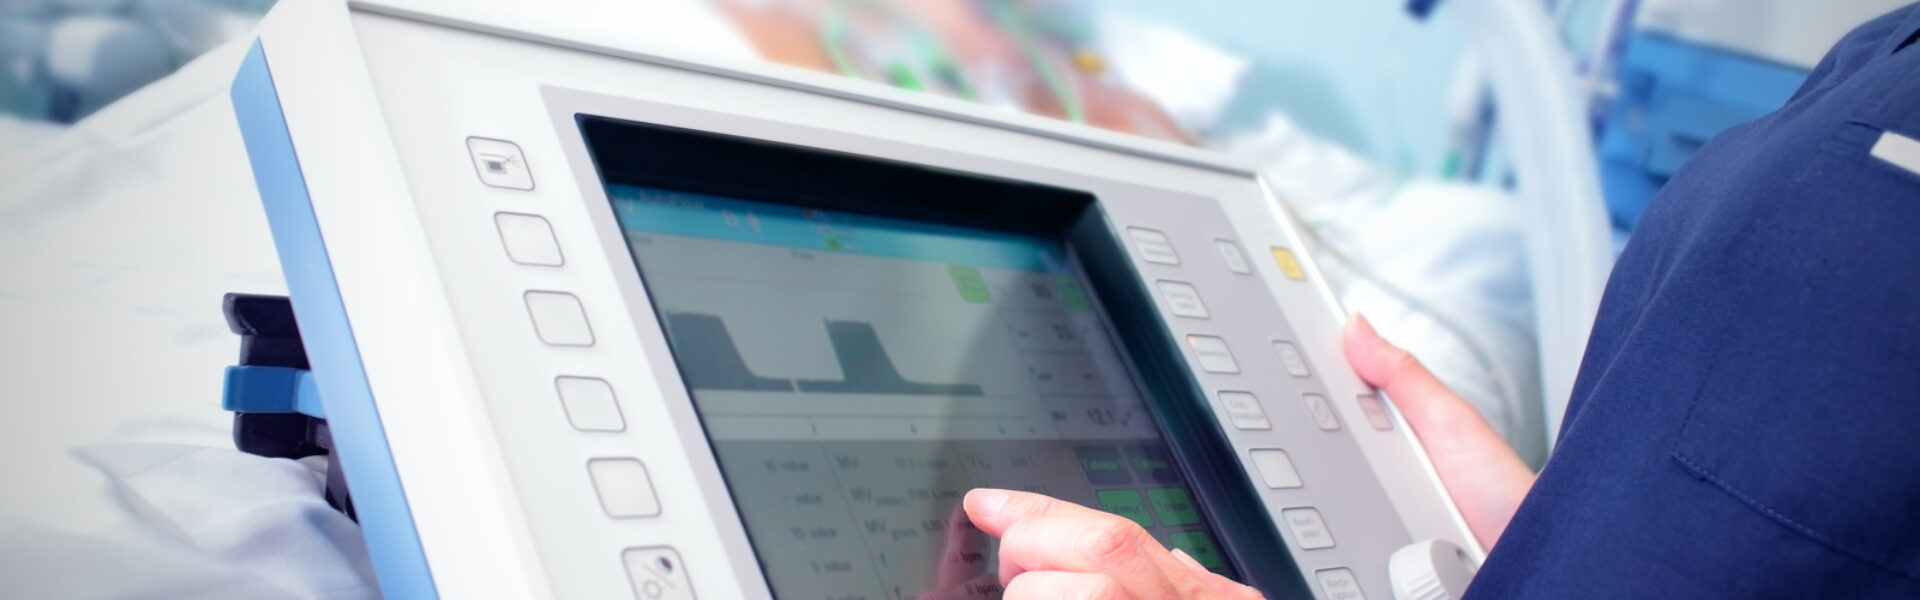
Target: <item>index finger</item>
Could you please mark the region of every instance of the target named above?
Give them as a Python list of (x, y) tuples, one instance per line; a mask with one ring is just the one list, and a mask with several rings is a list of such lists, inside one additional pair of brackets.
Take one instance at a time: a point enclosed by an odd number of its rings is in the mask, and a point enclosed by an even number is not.
[(999, 572), (1005, 583), (1028, 571), (1061, 571), (1104, 574), (1135, 597), (1147, 598), (1195, 598), (1210, 597), (1208, 584), (1191, 573), (1135, 523), (1120, 516), (1037, 494), (991, 489), (976, 489), (969, 493), (962, 504), (979, 529), (1001, 539)]
[(954, 505), (948, 518), (944, 546), (937, 560), (935, 583), (928, 597), (933, 598), (965, 597), (964, 589), (981, 576), (990, 574), (990, 566), (985, 553), (988, 549), (987, 535), (971, 523), (962, 505)]
[(1044, 495), (1017, 491), (983, 488), (970, 491), (963, 500), (963, 505), (969, 518), (977, 528), (997, 538), (1003, 536), (1008, 527), (1017, 522), (1045, 516), (1090, 517), (1109, 514), (1069, 502), (1058, 500)]

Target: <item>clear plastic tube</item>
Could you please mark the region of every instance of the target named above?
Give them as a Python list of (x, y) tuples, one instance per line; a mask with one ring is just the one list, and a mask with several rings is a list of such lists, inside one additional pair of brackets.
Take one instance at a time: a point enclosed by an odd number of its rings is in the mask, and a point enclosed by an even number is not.
[(1556, 436), (1613, 260), (1610, 232), (1599, 185), (1593, 139), (1586, 122), (1585, 97), (1576, 81), (1573, 59), (1559, 43), (1553, 22), (1538, 0), (1458, 0), (1452, 4), (1471, 43), (1485, 67), (1502, 116), (1498, 139), (1510, 150), (1526, 229), (1529, 273), (1534, 283), (1536, 326), (1538, 330), (1542, 388), (1549, 445)]

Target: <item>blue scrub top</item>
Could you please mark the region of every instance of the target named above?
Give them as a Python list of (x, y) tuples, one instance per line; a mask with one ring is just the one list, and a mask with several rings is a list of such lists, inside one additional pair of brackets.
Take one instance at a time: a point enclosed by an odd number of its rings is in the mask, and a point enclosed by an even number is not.
[(1702, 148), (1653, 201), (1610, 279), (1554, 454), (1466, 595), (1475, 598), (1920, 598), (1920, 174), (1874, 157), (1870, 150), (1889, 132), (1920, 140), (1920, 5), (1911, 5), (1861, 27), (1839, 43), (1789, 102), (1776, 113), (1726, 132)]

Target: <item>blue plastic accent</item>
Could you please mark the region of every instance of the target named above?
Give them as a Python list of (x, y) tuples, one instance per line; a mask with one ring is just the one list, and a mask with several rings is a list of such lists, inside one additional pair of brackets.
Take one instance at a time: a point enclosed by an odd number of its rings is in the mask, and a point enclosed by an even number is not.
[(358, 351), (262, 46), (255, 41), (232, 85), (231, 96), (253, 172), (265, 209), (318, 389), (325, 402), (336, 454), (349, 480), (360, 525), (383, 597), (414, 599), (438, 598)]
[(1643, 32), (1631, 36), (1620, 70), (1620, 94), (1609, 112), (1600, 141), (1603, 189), (1615, 227), (1630, 230), (1651, 198), (1693, 153), (1721, 131), (1779, 109), (1802, 83), (1808, 72), (1657, 33)]
[(325, 420), (326, 416), (310, 371), (285, 367), (249, 366), (229, 366), (226, 370), (223, 408), (231, 412), (248, 413), (297, 413)]

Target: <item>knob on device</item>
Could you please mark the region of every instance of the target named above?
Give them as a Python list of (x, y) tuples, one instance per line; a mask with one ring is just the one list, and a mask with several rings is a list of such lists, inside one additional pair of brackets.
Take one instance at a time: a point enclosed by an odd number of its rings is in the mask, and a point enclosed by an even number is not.
[(1431, 539), (1406, 546), (1395, 552), (1389, 559), (1389, 575), (1396, 600), (1450, 600), (1462, 597), (1479, 565), (1469, 553), (1456, 544), (1441, 539)]

